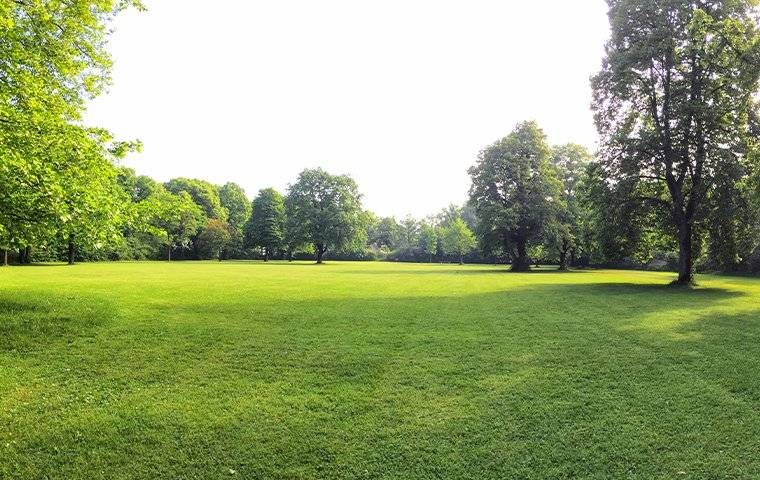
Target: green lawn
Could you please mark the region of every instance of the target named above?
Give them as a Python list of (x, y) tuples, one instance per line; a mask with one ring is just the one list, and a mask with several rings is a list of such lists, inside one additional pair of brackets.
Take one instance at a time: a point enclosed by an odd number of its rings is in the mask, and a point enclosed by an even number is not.
[(325, 265), (235, 262), (177, 262), (0, 268), (0, 478), (384, 478), (388, 479), (473, 478), (677, 478), (760, 478), (760, 279), (702, 276), (695, 291), (667, 287), (671, 274), (609, 271), (513, 274), (500, 267), (336, 262)]

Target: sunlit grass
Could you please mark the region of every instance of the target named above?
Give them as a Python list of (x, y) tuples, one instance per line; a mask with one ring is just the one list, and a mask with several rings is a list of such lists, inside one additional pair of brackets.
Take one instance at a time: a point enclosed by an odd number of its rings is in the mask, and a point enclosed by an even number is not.
[(0, 478), (549, 478), (760, 478), (760, 279), (701, 276), (695, 290), (668, 288), (672, 274), (607, 271), (513, 274), (501, 267), (375, 263), (302, 264), (233, 262), (177, 262), (0, 268)]

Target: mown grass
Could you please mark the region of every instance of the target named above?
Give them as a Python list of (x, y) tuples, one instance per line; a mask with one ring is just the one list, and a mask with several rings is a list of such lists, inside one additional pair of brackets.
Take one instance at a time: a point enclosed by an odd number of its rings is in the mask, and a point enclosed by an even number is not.
[(325, 265), (237, 262), (181, 263), (177, 262), (0, 268), (0, 478), (420, 478), (638, 478), (760, 478), (760, 279), (701, 276), (699, 289), (669, 288), (670, 274), (609, 271), (514, 274), (493, 266), (414, 265), (383, 263), (332, 263)]

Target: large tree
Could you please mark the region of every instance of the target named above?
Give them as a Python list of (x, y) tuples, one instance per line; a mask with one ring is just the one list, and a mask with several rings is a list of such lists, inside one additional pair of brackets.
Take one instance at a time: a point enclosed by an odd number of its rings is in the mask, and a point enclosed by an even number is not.
[(56, 227), (59, 234), (66, 241), (68, 263), (73, 264), (77, 250), (85, 246), (101, 251), (104, 247), (117, 243), (122, 233), (121, 227), (126, 223), (127, 208), (130, 200), (117, 182), (118, 171), (114, 166), (115, 161), (140, 145), (118, 142), (112, 144), (109, 132), (101, 130), (80, 130), (80, 135), (74, 138), (72, 144), (63, 146), (59, 155), (65, 166), (58, 171), (62, 187), (56, 207), (58, 221)]
[(247, 247), (258, 247), (263, 249), (265, 262), (283, 245), (285, 229), (286, 212), (283, 196), (273, 188), (261, 189), (258, 195), (253, 201), (251, 215), (245, 227), (245, 242)]
[(535, 122), (525, 122), (518, 125), (512, 133), (481, 151), (477, 163), (469, 171), (472, 181), (470, 199), (478, 220), (478, 232), (485, 250), (501, 249), (512, 258), (512, 271), (527, 271), (529, 267), (528, 249), (531, 243), (539, 238), (546, 225), (554, 219), (560, 194), (560, 184), (549, 162), (550, 150), (546, 143), (545, 136)]
[(286, 204), (288, 231), (291, 236), (290, 242), (297, 244), (309, 244), (314, 246), (317, 263), (322, 263), (323, 255), (329, 250), (339, 250), (352, 243), (362, 231), (366, 219), (361, 206), (361, 196), (354, 180), (347, 175), (332, 175), (320, 168), (303, 170), (300, 174), (297, 181), (289, 186)]
[(679, 250), (678, 284), (690, 284), (693, 279), (695, 229), (705, 214), (705, 201), (716, 184), (716, 174), (747, 157), (748, 123), (755, 110), (754, 98), (760, 74), (760, 37), (754, 17), (756, 0), (608, 0), (612, 32), (601, 72), (593, 78), (595, 121), (602, 139), (601, 161), (607, 175), (615, 184), (624, 185), (632, 195), (628, 200), (663, 206), (678, 240)]
[(55, 235), (63, 223), (70, 224), (64, 195), (73, 198), (70, 180), (75, 178), (82, 165), (79, 161), (69, 162), (64, 159), (63, 150), (71, 157), (79, 157), (89, 146), (79, 144), (81, 137), (94, 132), (78, 125), (87, 100), (98, 95), (109, 81), (111, 62), (105, 49), (112, 16), (135, 1), (112, 1), (74, 0), (62, 2), (18, 1), (2, 0), (0, 4), (0, 114), (0, 236), (4, 247), (22, 248)]

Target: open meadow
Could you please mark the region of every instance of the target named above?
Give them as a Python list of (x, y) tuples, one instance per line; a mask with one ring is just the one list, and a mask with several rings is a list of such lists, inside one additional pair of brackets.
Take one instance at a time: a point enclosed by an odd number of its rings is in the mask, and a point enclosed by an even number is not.
[(668, 287), (672, 274), (620, 271), (508, 273), (503, 266), (477, 266), (330, 262), (326, 264), (231, 262), (113, 263), (0, 268), (0, 478), (389, 478), (600, 478), (760, 478), (760, 278), (700, 276), (698, 289)]

